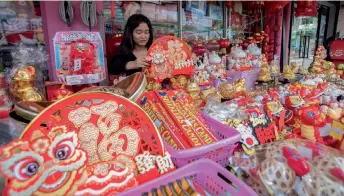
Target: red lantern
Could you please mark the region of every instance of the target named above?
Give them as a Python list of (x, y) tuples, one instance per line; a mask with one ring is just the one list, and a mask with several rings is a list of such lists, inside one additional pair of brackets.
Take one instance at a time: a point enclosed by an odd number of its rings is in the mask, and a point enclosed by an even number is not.
[(316, 6), (316, 2), (314, 1), (309, 0), (304, 2), (304, 7), (306, 8), (310, 8), (314, 6)]
[(297, 4), (297, 8), (295, 14), (296, 17), (303, 16), (316, 16), (318, 14), (317, 11), (316, 2), (314, 1), (298, 1)]
[(220, 46), (220, 48), (228, 48), (230, 46), (230, 42), (229, 39), (228, 39), (223, 38), (219, 40), (218, 43)]
[(209, 40), (206, 45), (206, 48), (210, 51), (215, 51), (220, 49), (220, 45), (218, 43), (214, 38), (213, 40)]
[(201, 40), (200, 39), (192, 49), (192, 52), (196, 54), (198, 56), (203, 56), (204, 54), (205, 52), (206, 54), (206, 49), (203, 45), (203, 44)]
[(267, 10), (269, 11), (267, 12), (274, 12), (280, 10), (290, 2), (288, 1), (268, 1), (266, 2), (265, 2)]

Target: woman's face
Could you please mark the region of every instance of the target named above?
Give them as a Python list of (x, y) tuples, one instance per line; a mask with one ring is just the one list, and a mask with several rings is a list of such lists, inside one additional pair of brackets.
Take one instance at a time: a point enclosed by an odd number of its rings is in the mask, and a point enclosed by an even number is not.
[(138, 27), (134, 29), (133, 34), (133, 38), (135, 45), (142, 47), (146, 46), (147, 43), (149, 39), (150, 34), (149, 33), (149, 28), (147, 24), (145, 23), (141, 23)]

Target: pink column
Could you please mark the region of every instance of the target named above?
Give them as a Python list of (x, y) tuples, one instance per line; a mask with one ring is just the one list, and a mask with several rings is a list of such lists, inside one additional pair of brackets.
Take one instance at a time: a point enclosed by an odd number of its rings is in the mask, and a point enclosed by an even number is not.
[(275, 38), (274, 51), (274, 55), (281, 57), (281, 51), (282, 35), (282, 31), (283, 13), (283, 8), (275, 13), (275, 26), (276, 28), (279, 27), (279, 30), (275, 29)]
[(281, 51), (284, 51), (283, 55), (283, 59), (284, 59), (283, 65), (288, 64), (289, 58), (289, 53), (290, 53), (289, 49), (290, 35), (291, 13), (292, 15), (291, 10), (292, 3), (289, 3), (286, 7), (286, 11), (284, 16), (283, 17), (285, 20), (285, 38), (285, 42), (284, 49)]
[(269, 47), (268, 58), (267, 56), (269, 63), (272, 59), (273, 61), (273, 57), (275, 46), (274, 48), (275, 38), (275, 33), (274, 29), (275, 23), (275, 14), (274, 12), (270, 12), (266, 11), (265, 17), (266, 15), (265, 22), (265, 26), (269, 26), (269, 31), (266, 30), (269, 36), (270, 41), (269, 43)]
[[(73, 1), (74, 11), (74, 19), (71, 27), (68, 27), (66, 23), (63, 22), (59, 15), (59, 6), (61, 1), (40, 1), (41, 8), (41, 12), (44, 32), (46, 46), (49, 56), (48, 66), (49, 74), (50, 81), (56, 81), (55, 65), (55, 61), (54, 50), (52, 40), (56, 32), (61, 31), (89, 31), (89, 27), (83, 24), (80, 13), (80, 1)], [(103, 10), (103, 1), (96, 1), (97, 11), (98, 13)], [(97, 25), (91, 29), (93, 31), (100, 31), (100, 21), (98, 16)], [(104, 50), (105, 52), (105, 47)]]

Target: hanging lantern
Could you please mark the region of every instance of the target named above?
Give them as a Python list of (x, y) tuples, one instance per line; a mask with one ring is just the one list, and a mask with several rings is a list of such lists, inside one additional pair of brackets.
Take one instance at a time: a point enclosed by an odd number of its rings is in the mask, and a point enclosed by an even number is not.
[(206, 45), (206, 48), (210, 51), (216, 51), (220, 49), (220, 45), (218, 44), (217, 40), (213, 39), (211, 40), (209, 40)]
[(318, 12), (317, 11), (316, 2), (314, 1), (308, 0), (310, 1), (298, 1), (297, 4), (297, 8), (295, 12), (295, 16), (297, 17), (302, 16), (317, 16)]
[(192, 47), (192, 52), (194, 53), (198, 56), (203, 56), (206, 51), (206, 49), (203, 45), (203, 42), (200, 40), (199, 39), (193, 48)]
[(220, 46), (220, 48), (228, 48), (230, 46), (230, 42), (229, 39), (228, 39), (223, 38), (219, 40), (218, 43)]
[(265, 2), (267, 10), (269, 11), (267, 12), (273, 12), (281, 10), (281, 9), (289, 3), (289, 1), (269, 1)]

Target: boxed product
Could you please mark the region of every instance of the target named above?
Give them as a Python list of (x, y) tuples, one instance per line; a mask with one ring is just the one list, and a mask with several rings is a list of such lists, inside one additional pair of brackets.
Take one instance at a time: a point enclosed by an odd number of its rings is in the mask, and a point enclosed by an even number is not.
[(53, 40), (55, 56), (55, 61), (56, 71), (58, 82), (68, 85), (88, 84), (101, 82), (106, 78), (103, 47), (102, 39), (99, 32), (68, 31), (70, 32), (57, 32)]

